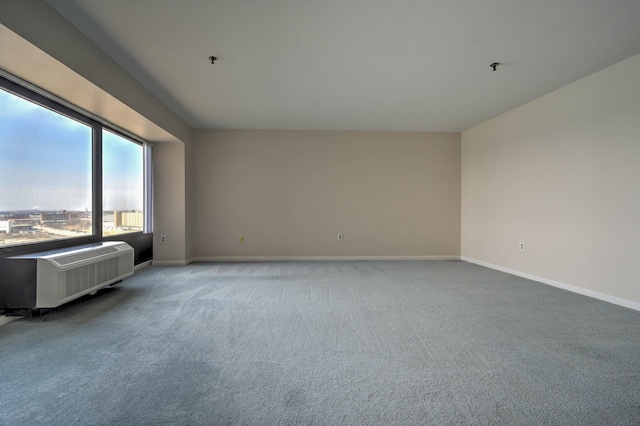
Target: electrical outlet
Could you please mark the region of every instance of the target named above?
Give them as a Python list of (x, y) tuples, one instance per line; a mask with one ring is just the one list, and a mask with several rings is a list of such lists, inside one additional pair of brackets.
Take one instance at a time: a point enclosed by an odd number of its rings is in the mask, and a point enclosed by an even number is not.
[(240, 238), (240, 243), (245, 243), (245, 238), (246, 237), (242, 236)]
[(340, 233), (337, 235), (337, 239), (340, 241), (343, 241), (344, 238), (342, 233)]
[(161, 235), (160, 239), (161, 243), (164, 243), (162, 244), (166, 243), (166, 235)]
[(525, 251), (526, 247), (525, 242), (521, 242), (520, 241), (519, 246), (520, 251)]

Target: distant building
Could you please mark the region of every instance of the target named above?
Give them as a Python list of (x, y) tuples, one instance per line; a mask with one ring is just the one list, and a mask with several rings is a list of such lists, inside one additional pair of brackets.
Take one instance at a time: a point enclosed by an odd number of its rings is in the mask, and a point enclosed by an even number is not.
[(3, 232), (7, 234), (14, 233), (33, 233), (33, 224), (28, 222), (20, 221), (8, 220), (0, 221), (0, 232)]
[(144, 220), (142, 211), (105, 211), (103, 214), (103, 229), (116, 231), (129, 230), (137, 231), (138, 230), (142, 231)]
[(5, 216), (6, 218), (16, 220), (29, 219), (29, 214), (25, 213), (19, 213), (15, 212), (17, 213), (13, 213), (9, 216)]
[(47, 223), (53, 223), (70, 222), (71, 218), (71, 213), (64, 211), (62, 212), (44, 212), (40, 213), (40, 222), (44, 224)]
[(140, 211), (127, 211), (125, 212), (116, 212), (115, 223), (116, 228), (125, 229), (136, 229), (143, 230), (143, 213)]
[(12, 225), (10, 221), (6, 220), (2, 221), (0, 221), (0, 232), (11, 233), (12, 231)]

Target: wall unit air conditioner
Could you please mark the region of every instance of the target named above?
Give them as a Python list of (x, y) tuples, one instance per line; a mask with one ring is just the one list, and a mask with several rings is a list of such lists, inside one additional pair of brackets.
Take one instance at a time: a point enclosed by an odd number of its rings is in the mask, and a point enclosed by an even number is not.
[(9, 279), (7, 283), (0, 286), (0, 301), (4, 309), (27, 309), (54, 308), (84, 295), (94, 293), (103, 288), (133, 274), (134, 268), (134, 249), (125, 242), (105, 242), (89, 245), (17, 256), (6, 259), (0, 265)]

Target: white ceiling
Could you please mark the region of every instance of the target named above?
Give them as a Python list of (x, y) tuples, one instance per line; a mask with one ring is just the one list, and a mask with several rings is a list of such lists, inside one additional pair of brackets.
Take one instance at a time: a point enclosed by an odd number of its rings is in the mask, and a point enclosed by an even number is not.
[[(235, 0), (46, 0), (193, 128), (424, 131), (461, 131), (640, 52), (640, 0)], [(494, 60), (502, 63), (494, 73), (489, 66)], [(220, 59), (212, 66), (208, 59), (211, 54)]]

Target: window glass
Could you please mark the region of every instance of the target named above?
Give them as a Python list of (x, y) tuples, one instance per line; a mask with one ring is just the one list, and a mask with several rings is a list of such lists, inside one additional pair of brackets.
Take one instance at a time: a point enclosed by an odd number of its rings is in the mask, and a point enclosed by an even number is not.
[(92, 127), (4, 90), (0, 89), (0, 245), (15, 245), (92, 235)]
[(133, 232), (142, 232), (144, 228), (144, 186), (143, 147), (139, 144), (107, 130), (103, 130), (102, 134), (103, 160), (103, 215), (102, 220), (104, 236)]

